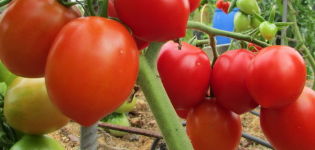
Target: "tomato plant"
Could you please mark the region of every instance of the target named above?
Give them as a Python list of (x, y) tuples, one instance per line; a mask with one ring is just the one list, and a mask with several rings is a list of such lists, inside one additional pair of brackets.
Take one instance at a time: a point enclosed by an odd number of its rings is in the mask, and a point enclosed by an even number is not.
[(217, 60), (213, 68), (212, 74), (211, 85), (214, 95), (219, 103), (226, 108), (240, 114), (247, 112), (254, 108), (258, 105), (251, 96), (249, 92), (245, 83), (246, 76), (249, 69), (249, 66), (254, 55), (253, 53), (244, 49), (234, 50), (228, 51), (221, 55)]
[(13, 146), (10, 150), (65, 150), (62, 145), (57, 142), (59, 141), (54, 140), (54, 139), (44, 135), (26, 135), (14, 145)]
[(260, 8), (256, 0), (237, 0), (236, 4), (239, 9), (243, 12), (247, 14), (254, 15), (255, 13), (260, 14)]
[(290, 47), (286, 46), (281, 46), (272, 46), (262, 49), (255, 57), (252, 62), (250, 66), (250, 70), (246, 79), (248, 90), (249, 88), (250, 93), (257, 102), (259, 104), (263, 107), (269, 108), (273, 107), (278, 107), (286, 105), (295, 101), (301, 93), (304, 87), (305, 82), (306, 78), (306, 67), (303, 59), (301, 55), (294, 49)]
[(251, 23), (250, 17), (247, 15), (241, 12), (237, 12), (234, 17), (234, 28), (236, 32), (242, 32), (248, 30), (252, 28)]
[(115, 0), (114, 2), (117, 13), (120, 19), (132, 29), (134, 35), (138, 38), (145, 41), (165, 41), (179, 38), (184, 36), (186, 31), (186, 26), (188, 19), (190, 11), (189, 2), (188, 0), (151, 0), (135, 0), (131, 1), (127, 0)]
[(30, 134), (43, 134), (51, 132), (56, 130), (68, 123), (69, 119), (60, 112), (52, 103), (49, 98), (46, 90), (44, 78), (33, 79), (18, 77), (12, 83), (9, 87), (5, 96), (4, 103), (4, 115), (8, 124), (17, 130)]
[(305, 87), (302, 93), (296, 101), (292, 103), (287, 106), (276, 109), (261, 109), (261, 116), (260, 118), (263, 131), (267, 138), (277, 150), (310, 150), (315, 149), (315, 132), (314, 128), (315, 124), (315, 120), (310, 117), (315, 115), (315, 93), (311, 88)]
[(49, 55), (46, 68), (46, 81), (48, 92), (52, 100), (65, 115), (85, 126), (91, 125), (98, 120), (114, 111), (117, 108), (127, 99), (135, 83), (138, 71), (138, 57), (139, 53), (134, 40), (127, 29), (121, 24), (116, 21), (100, 17), (86, 17), (73, 20), (65, 26), (58, 35)]
[(0, 21), (0, 59), (11, 72), (17, 75), (27, 77), (40, 77), (44, 76), (45, 65), (48, 53), (55, 37), (62, 27), (71, 20), (79, 16), (75, 12), (70, 9), (68, 9), (60, 4), (55, 0), (14, 0), (5, 11)]
[(235, 150), (240, 142), (241, 134), (241, 126), (240, 117), (236, 114), (216, 104), (215, 99), (210, 100), (206, 100), (201, 104), (196, 107), (190, 111), (187, 117), (187, 124), (186, 129), (189, 136), (193, 145), (195, 150), (210, 150), (214, 149), (221, 150)]
[(216, 5), (217, 8), (222, 10), (223, 12), (227, 14), (228, 12), (228, 10), (230, 6), (230, 2), (229, 1), (221, 0), (217, 0)]
[(190, 108), (196, 105), (202, 101), (205, 96), (207, 91), (209, 87), (211, 71), (211, 68), (209, 60), (205, 52), (198, 48), (187, 43), (183, 42), (180, 50), (178, 43), (172, 42), (174, 41), (169, 41), (161, 47), (160, 53), (158, 57), (157, 64), (157, 68), (164, 87), (175, 109), (180, 109), (178, 108), (186, 109)]
[(263, 37), (267, 40), (271, 40), (275, 37), (278, 30), (277, 26), (274, 24), (267, 21), (264, 22), (263, 22), (259, 25), (259, 29), (260, 33), (262, 36)]

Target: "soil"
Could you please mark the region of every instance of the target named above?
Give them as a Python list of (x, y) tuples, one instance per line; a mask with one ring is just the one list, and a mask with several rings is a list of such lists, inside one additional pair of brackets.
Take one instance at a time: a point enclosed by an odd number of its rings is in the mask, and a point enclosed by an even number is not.
[[(98, 150), (150, 150), (152, 143), (156, 139), (140, 135), (132, 134), (128, 134), (121, 137), (115, 137), (111, 135), (103, 129), (99, 128), (98, 131)], [(157, 124), (142, 93), (140, 92), (138, 96), (139, 100), (137, 102), (136, 108), (128, 114), (129, 121), (132, 127), (134, 127), (146, 129), (159, 132)], [(56, 139), (65, 146), (66, 150), (79, 150), (80, 132), (80, 127), (77, 123), (73, 122), (69, 122), (66, 126), (61, 129), (48, 135)], [(243, 131), (254, 136), (261, 138), (265, 140), (264, 136), (259, 125), (259, 118), (249, 113), (247, 113), (241, 116), (243, 128)], [(244, 138), (242, 138), (238, 150), (269, 150), (269, 149)], [(166, 150), (164, 142), (160, 142), (158, 150)]]

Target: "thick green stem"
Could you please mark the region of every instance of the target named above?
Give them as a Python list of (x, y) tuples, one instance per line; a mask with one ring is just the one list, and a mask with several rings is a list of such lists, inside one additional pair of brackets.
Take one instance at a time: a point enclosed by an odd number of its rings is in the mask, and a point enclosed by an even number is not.
[(87, 4), (89, 12), (89, 13), (91, 16), (95, 16), (96, 15), (94, 7), (94, 0), (87, 0)]
[(108, 8), (108, 0), (99, 0), (99, 5), (98, 16), (99, 16), (103, 17), (108, 18), (108, 12), (107, 14), (108, 10), (107, 12)]
[[(297, 41), (302, 44), (301, 48), (297, 49), (299, 52), (303, 54), (306, 59), (309, 63), (312, 69), (314, 74), (313, 75), (315, 78), (315, 60), (313, 56), (307, 46), (305, 45), (304, 38), (301, 33), (298, 26), (297, 22), (296, 15), (290, 15), (290, 21), (295, 22), (292, 27), (294, 27), (293, 28)], [(293, 7), (290, 1), (288, 1), (288, 5), (291, 12), (291, 13), (295, 13), (296, 12)], [(313, 87), (311, 88), (315, 89), (315, 79), (313, 79)]]
[(194, 150), (185, 132), (168, 97), (158, 76), (155, 74), (148, 61), (142, 54), (140, 57), (140, 70), (138, 79), (138, 83), (141, 87), (153, 113), (161, 131), (166, 142), (169, 150)]
[(191, 21), (189, 21), (187, 27), (193, 29), (199, 30), (208, 34), (213, 35), (219, 35), (228, 37), (240, 40), (242, 40), (253, 43), (262, 47), (265, 47), (270, 46), (270, 45), (262, 41), (255, 39), (248, 35), (246, 35), (239, 33), (232, 32), (216, 29), (211, 27), (197, 22)]
[(0, 7), (4, 6), (11, 2), (11, 0), (4, 0), (0, 1)]

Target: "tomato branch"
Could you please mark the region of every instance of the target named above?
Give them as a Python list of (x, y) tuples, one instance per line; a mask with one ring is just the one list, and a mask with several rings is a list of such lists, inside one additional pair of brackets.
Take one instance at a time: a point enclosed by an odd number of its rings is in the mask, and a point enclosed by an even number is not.
[(213, 59), (212, 64), (213, 66), (216, 60), (219, 56), (218, 52), (216, 48), (216, 41), (213, 35), (209, 35), (210, 40), (210, 44), (213, 54)]
[(187, 28), (198, 30), (206, 33), (212, 35), (218, 35), (233, 38), (239, 40), (241, 40), (253, 43), (262, 47), (265, 47), (270, 46), (270, 45), (262, 41), (255, 39), (248, 35), (246, 35), (239, 33), (232, 32), (216, 29), (212, 27), (196, 22), (192, 21), (189, 21), (188, 24)]
[[(298, 48), (297, 50), (304, 55), (304, 56), (309, 63), (314, 73), (313, 75), (315, 78), (315, 60), (313, 56), (307, 46), (306, 46), (304, 41), (305, 41), (301, 33), (297, 24), (297, 22), (296, 15), (290, 15), (291, 17), (291, 21), (294, 22), (293, 27), (292, 25), (295, 34), (293, 35), (295, 35), (298, 42), (299, 43), (301, 43), (301, 48)], [(289, 10), (294, 13), (295, 11), (295, 10), (292, 5), (290, 1), (288, 1)], [(315, 79), (313, 82), (312, 89), (315, 89)]]
[(153, 113), (161, 131), (163, 135), (168, 146), (169, 150), (193, 150), (193, 148), (188, 137), (187, 136), (184, 129), (181, 124), (171, 103), (168, 97), (160, 80), (154, 71), (151, 67), (147, 58), (142, 55), (140, 57), (140, 70), (138, 79), (138, 83), (141, 87)]

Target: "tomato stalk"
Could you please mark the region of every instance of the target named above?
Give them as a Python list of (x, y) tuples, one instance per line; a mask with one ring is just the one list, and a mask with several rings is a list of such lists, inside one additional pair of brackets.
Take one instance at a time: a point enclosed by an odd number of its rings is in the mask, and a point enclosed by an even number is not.
[(98, 16), (99, 16), (103, 17), (108, 18), (108, 12), (107, 14), (108, 10), (107, 12), (108, 6), (108, 0), (99, 0), (99, 5)]
[[(301, 47), (297, 49), (300, 53), (304, 54), (304, 56), (309, 63), (314, 73), (315, 69), (315, 60), (309, 49), (304, 43), (304, 39), (301, 33), (297, 24), (297, 20), (295, 15), (290, 15), (291, 17), (291, 21), (294, 22), (293, 26), (292, 26), (297, 39), (300, 44), (301, 42)], [(295, 12), (295, 10), (292, 5), (290, 1), (288, 1), (289, 10), (292, 12)], [(314, 79), (312, 89), (315, 89), (315, 81)], [(313, 75), (315, 78), (315, 73)]]
[(216, 60), (219, 56), (218, 52), (216, 48), (216, 41), (213, 35), (209, 35), (210, 41), (210, 45), (212, 49), (213, 57), (212, 65), (214, 65), (214, 64)]
[(96, 15), (94, 7), (94, 0), (87, 0), (87, 6), (89, 11), (89, 15), (91, 16), (95, 16)]
[(208, 34), (215, 35), (219, 35), (228, 37), (233, 38), (239, 40), (241, 40), (253, 43), (259, 46), (264, 47), (270, 46), (270, 45), (262, 41), (255, 39), (248, 35), (246, 35), (239, 33), (232, 32), (216, 29), (212, 27), (196, 22), (192, 21), (189, 21), (188, 24), (187, 28), (199, 30)]
[(152, 68), (148, 59), (144, 55), (140, 55), (140, 70), (138, 79), (138, 83), (141, 87), (153, 113), (161, 131), (170, 150), (193, 150), (193, 148), (188, 137), (187, 136), (184, 129), (181, 124), (171, 103), (168, 97), (160, 80), (157, 76), (155, 72)]

